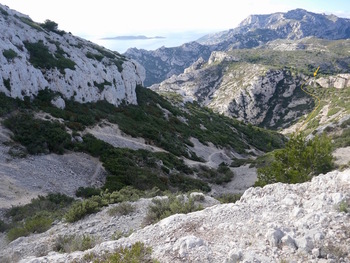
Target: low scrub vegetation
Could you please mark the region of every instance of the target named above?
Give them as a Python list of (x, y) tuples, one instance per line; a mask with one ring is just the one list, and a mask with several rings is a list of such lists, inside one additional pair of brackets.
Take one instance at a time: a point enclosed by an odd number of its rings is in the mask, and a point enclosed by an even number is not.
[(305, 137), (301, 134), (294, 134), (287, 143), (285, 148), (275, 152), (274, 156), (275, 160), (267, 167), (258, 168), (258, 181), (254, 184), (257, 186), (264, 186), (264, 185), (278, 182), (287, 183), (301, 183), (309, 180), (314, 176), (323, 173), (329, 172), (333, 167), (333, 162), (331, 140), (326, 135), (316, 136), (311, 140), (307, 141)]
[(55, 194), (51, 193), (46, 196), (40, 196), (37, 198), (31, 200), (31, 203), (23, 206), (17, 206), (13, 207), (6, 212), (5, 215), (10, 221), (12, 223), (4, 225), (7, 227), (3, 230), (7, 230), (7, 238), (11, 241), (21, 236), (26, 236), (32, 233), (39, 233), (44, 232), (50, 228), (52, 223), (56, 219), (61, 219), (65, 212), (71, 204), (73, 202), (73, 198), (71, 198), (62, 194)]
[(29, 61), (34, 67), (39, 68), (45, 69), (58, 68), (63, 74), (66, 67), (73, 70), (75, 69), (75, 62), (65, 57), (63, 50), (57, 47), (57, 51), (53, 54), (49, 51), (48, 47), (41, 41), (36, 42), (38, 43), (23, 42), (26, 48), (30, 52), (30, 57)]
[(10, 62), (11, 61), (19, 55), (15, 52), (15, 51), (11, 49), (6, 49), (8, 50), (3, 50), (3, 52), (2, 52), (4, 57)]
[(104, 263), (159, 263), (159, 261), (151, 257), (152, 252), (152, 248), (146, 246), (141, 242), (137, 242), (133, 244), (129, 248), (125, 247), (121, 247), (117, 249), (114, 253), (106, 253), (103, 255), (98, 255), (91, 253), (84, 256), (82, 260), (83, 263), (87, 262)]
[(132, 214), (135, 210), (135, 206), (130, 203), (126, 202), (123, 202), (118, 205), (108, 210), (108, 214), (111, 216), (122, 216)]
[(27, 150), (30, 154), (47, 153), (52, 152), (62, 154), (65, 148), (67, 148), (71, 141), (70, 135), (65, 131), (65, 126), (57, 122), (53, 122), (37, 119), (36, 120), (32, 114), (24, 113), (17, 113), (19, 114), (14, 114), (5, 120), (3, 124), (13, 132), (13, 140), (19, 142), (27, 148)]
[(197, 175), (203, 180), (213, 184), (217, 184), (219, 185), (230, 182), (233, 179), (234, 175), (233, 171), (224, 163), (221, 163), (217, 169), (210, 168), (206, 166), (202, 165), (198, 168), (198, 170)]
[(58, 236), (54, 245), (54, 251), (56, 251), (62, 253), (71, 253), (75, 251), (83, 251), (91, 248), (95, 246), (97, 243), (95, 238), (89, 235), (85, 234), (81, 235), (66, 235), (62, 236), (62, 235)]
[(196, 211), (202, 210), (204, 208), (200, 205), (196, 205), (194, 198), (189, 195), (177, 195), (173, 194), (166, 197), (156, 198), (152, 199), (153, 204), (149, 208), (147, 215), (144, 221), (146, 225), (155, 223), (171, 215), (175, 214), (180, 213), (184, 214)]
[(134, 188), (130, 186), (127, 186), (118, 191), (100, 191), (99, 195), (94, 195), (86, 199), (82, 200), (78, 200), (71, 205), (68, 210), (65, 214), (64, 217), (67, 222), (74, 222), (79, 220), (90, 214), (95, 213), (101, 210), (101, 208), (106, 206), (110, 204), (120, 203), (119, 208), (112, 209), (111, 214), (125, 214), (130, 213), (134, 210), (132, 205), (127, 205), (126, 202), (133, 202), (138, 200), (142, 197), (152, 197), (160, 193), (158, 188), (154, 188), (147, 191), (142, 191)]
[(222, 194), (219, 196), (215, 198), (220, 201), (221, 204), (228, 203), (234, 203), (240, 200), (240, 199), (242, 195), (243, 194), (228, 193), (224, 193), (226, 194)]

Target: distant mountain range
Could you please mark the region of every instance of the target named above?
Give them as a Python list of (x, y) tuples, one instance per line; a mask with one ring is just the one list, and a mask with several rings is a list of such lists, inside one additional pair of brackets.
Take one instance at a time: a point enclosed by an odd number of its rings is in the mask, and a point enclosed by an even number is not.
[(241, 22), (239, 26), (236, 28), (204, 36), (193, 43), (187, 43), (181, 46), (172, 48), (160, 48), (154, 51), (141, 50), (134, 48), (128, 50), (123, 54), (134, 59), (144, 66), (146, 70), (146, 78), (144, 82), (145, 87), (153, 84), (158, 83), (173, 75), (181, 74), (184, 70), (201, 57), (206, 61), (212, 51), (226, 51), (232, 49), (253, 48), (261, 46), (271, 41), (278, 39), (284, 39), (295, 40), (310, 36), (317, 37), (317, 38), (334, 40), (339, 39), (346, 39), (350, 37), (350, 19), (340, 18), (334, 15), (329, 15), (313, 13), (302, 9), (296, 9), (285, 13), (277, 13), (266, 15), (251, 15)]

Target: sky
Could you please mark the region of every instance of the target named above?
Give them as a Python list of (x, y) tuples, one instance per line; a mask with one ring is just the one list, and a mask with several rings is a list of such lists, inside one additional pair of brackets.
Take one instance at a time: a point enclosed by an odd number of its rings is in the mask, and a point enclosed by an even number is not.
[[(43, 22), (47, 19), (54, 21), (58, 24), (58, 28), (75, 35), (92, 41), (122, 53), (129, 47), (145, 48), (150, 50), (163, 46), (177, 46), (197, 39), (206, 34), (227, 30), (235, 27), (244, 19), (251, 14), (267, 14), (277, 12), (284, 12), (298, 8), (302, 8), (312, 12), (334, 14), (340, 17), (350, 18), (350, 0), (344, 0), (225, 0), (167, 0), (123, 0), (119, 1), (111, 0), (87, 0), (83, 1), (73, 0), (0, 0), (0, 3), (29, 16), (36, 22)], [(166, 39), (157, 39), (129, 41), (100, 40), (105, 37), (124, 36), (126, 35), (144, 35), (149, 37), (162, 36)]]

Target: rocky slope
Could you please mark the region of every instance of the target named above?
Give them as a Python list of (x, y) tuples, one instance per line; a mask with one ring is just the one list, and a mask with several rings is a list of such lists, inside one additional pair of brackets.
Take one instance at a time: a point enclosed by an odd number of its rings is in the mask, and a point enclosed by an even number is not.
[[(53, 252), (46, 256), (40, 257), (29, 257), (19, 262), (84, 262), (84, 255), (93, 254), (100, 256), (107, 251), (112, 251), (120, 246), (129, 246), (135, 242), (140, 241), (153, 248), (152, 256), (163, 262), (279, 262), (283, 261), (300, 262), (350, 262), (350, 216), (348, 209), (350, 202), (349, 190), (350, 186), (350, 169), (342, 172), (336, 171), (314, 177), (311, 182), (293, 185), (277, 184), (269, 185), (262, 188), (251, 188), (246, 191), (239, 201), (234, 204), (216, 205), (201, 211), (188, 214), (177, 214), (135, 232), (129, 237), (114, 241), (104, 242), (90, 250), (68, 254), (62, 254)], [(95, 230), (99, 229), (99, 223), (91, 217), (89, 222), (95, 222)], [(117, 224), (117, 218), (113, 218)]]
[(136, 60), (145, 67), (147, 74), (145, 82), (146, 87), (158, 83), (175, 74), (179, 74), (192, 63), (202, 57), (206, 61), (212, 51), (227, 51), (233, 49), (253, 48), (261, 46), (271, 41), (279, 39), (297, 40), (307, 37), (314, 37), (332, 40), (349, 38), (350, 34), (350, 20), (345, 18), (341, 18), (334, 15), (329, 15), (313, 13), (302, 9), (297, 9), (284, 13), (275, 13), (267, 15), (252, 15), (243, 20), (238, 27), (225, 31), (207, 35), (199, 39), (195, 42), (185, 44), (181, 46), (173, 48), (161, 48), (154, 51), (131, 49), (125, 52), (125, 55)]
[[(0, 4), (0, 29), (2, 33), (0, 40), (0, 91), (11, 97), (23, 99), (24, 96), (34, 97), (39, 91), (47, 88), (53, 91), (59, 92), (67, 99), (71, 98), (79, 102), (93, 102), (104, 99), (117, 106), (123, 101), (132, 104), (136, 104), (135, 86), (141, 84), (145, 78), (145, 69), (135, 61), (126, 58), (116, 52), (110, 51), (100, 46), (57, 29), (57, 24), (39, 24), (33, 21), (29, 17)], [(64, 107), (61, 100), (54, 101), (58, 107)]]
[[(318, 92), (324, 89), (334, 88), (338, 90), (343, 89), (345, 93), (349, 86), (349, 77), (347, 65), (350, 59), (347, 49), (350, 43), (348, 40), (331, 41), (309, 38), (295, 41), (272, 41), (258, 49), (235, 50), (223, 52), (216, 51), (212, 53), (208, 61), (200, 59), (180, 75), (171, 77), (161, 83), (153, 85), (149, 88), (161, 94), (176, 93), (182, 96), (184, 100), (198, 101), (202, 105), (211, 108), (216, 112), (237, 118), (253, 124), (271, 128), (285, 128), (291, 125), (297, 119), (312, 110), (314, 106), (313, 98), (300, 89), (301, 85), (318, 87)], [(319, 65), (321, 69), (320, 73), (325, 74), (315, 79), (310, 77)], [(347, 74), (336, 74), (341, 71)], [(345, 112), (349, 113), (347, 108)]]
[(146, 77), (144, 81), (145, 88), (153, 84), (170, 77), (173, 75), (177, 75), (183, 72), (184, 68), (188, 67), (200, 57), (207, 60), (211, 52), (211, 48), (207, 46), (201, 45), (195, 42), (190, 42), (178, 47), (172, 48), (168, 48), (162, 47), (154, 51), (140, 50), (136, 48), (131, 48), (126, 51), (124, 55), (133, 59), (137, 61), (145, 67), (146, 71)]
[(301, 9), (295, 9), (282, 14), (282, 12), (264, 15), (250, 15), (240, 23), (238, 27), (230, 30), (216, 33), (205, 36), (196, 41), (204, 45), (209, 45), (218, 44), (222, 42), (229, 42), (233, 43), (237, 41), (237, 39), (243, 35), (248, 37), (255, 36), (256, 44), (262, 43), (276, 39), (299, 39), (310, 36), (326, 39), (334, 40), (339, 39), (347, 39), (350, 35), (350, 19), (344, 18), (340, 18), (334, 15), (330, 15), (314, 13)]

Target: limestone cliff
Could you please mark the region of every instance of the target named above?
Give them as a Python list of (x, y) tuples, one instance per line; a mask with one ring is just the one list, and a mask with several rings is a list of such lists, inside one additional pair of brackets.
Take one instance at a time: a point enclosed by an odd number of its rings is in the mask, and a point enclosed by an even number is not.
[(11, 97), (22, 99), (26, 96), (32, 97), (37, 95), (38, 91), (47, 88), (55, 92), (59, 92), (67, 99), (73, 99), (79, 102), (93, 102), (104, 99), (115, 105), (119, 105), (122, 101), (131, 104), (137, 104), (135, 89), (136, 85), (142, 84), (145, 77), (145, 69), (135, 61), (128, 59), (116, 52), (111, 51), (86, 40), (76, 37), (69, 33), (58, 30), (56, 26), (50, 27), (50, 23), (46, 24), (40, 24), (33, 21), (27, 16), (10, 9), (6, 6), (0, 5), (0, 28), (1, 32), (0, 43), (0, 91)]

